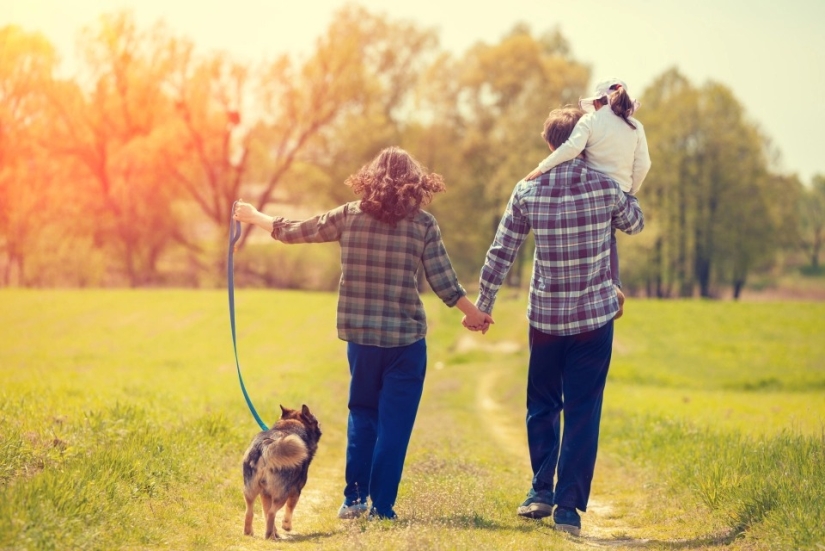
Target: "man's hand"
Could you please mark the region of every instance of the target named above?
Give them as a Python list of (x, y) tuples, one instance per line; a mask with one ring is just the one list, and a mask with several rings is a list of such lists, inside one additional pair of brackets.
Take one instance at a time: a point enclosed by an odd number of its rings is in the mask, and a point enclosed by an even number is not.
[(488, 314), (479, 311), (480, 316), (469, 315), (465, 315), (462, 321), (462, 325), (469, 330), (476, 332), (480, 331), (485, 335), (491, 325), (495, 323), (492, 317)]

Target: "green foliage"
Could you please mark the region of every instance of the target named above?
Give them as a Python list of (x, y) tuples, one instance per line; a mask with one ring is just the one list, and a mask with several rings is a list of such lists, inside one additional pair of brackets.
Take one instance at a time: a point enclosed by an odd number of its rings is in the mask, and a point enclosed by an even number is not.
[(698, 89), (676, 70), (666, 72), (645, 91), (639, 116), (645, 126), (654, 164), (639, 195), (647, 219), (654, 228), (653, 240), (630, 241), (629, 247), (642, 247), (647, 256), (641, 262), (642, 269), (633, 270), (627, 280), (631, 287), (642, 288), (652, 295), (660, 297), (678, 296), (691, 297), (696, 290), (703, 297), (717, 296), (722, 285), (732, 285), (737, 296), (750, 274), (774, 258), (778, 250), (789, 245), (784, 236), (795, 232), (793, 210), (786, 205), (794, 205), (798, 190), (793, 181), (773, 175), (766, 154), (767, 140), (746, 116), (740, 103), (725, 86), (711, 81)]
[[(160, 22), (143, 30), (128, 11), (104, 15), (79, 38), (84, 80), (56, 78), (58, 55), (43, 37), (12, 27), (0, 29), (4, 55), (0, 61), (0, 123), (11, 138), (0, 144), (0, 284), (28, 286), (212, 286), (215, 246), (225, 229), (231, 203), (242, 196), (264, 211), (284, 203), (318, 212), (354, 198), (342, 182), (386, 145), (400, 145), (445, 179), (449, 192), (432, 204), (461, 280), (475, 280), (511, 189), (549, 152), (538, 134), (547, 112), (584, 96), (591, 80), (590, 68), (573, 57), (572, 48), (558, 28), (534, 32), (526, 23), (454, 56), (439, 47), (437, 31), (351, 5), (338, 10), (305, 59), (281, 55), (255, 68), (222, 52), (199, 53), (189, 39), (176, 36)], [(696, 86), (674, 68), (663, 73), (641, 96), (644, 107), (638, 115), (647, 130), (654, 165), (639, 196), (649, 222), (644, 234), (622, 243), (623, 281), (631, 293), (660, 297), (718, 296), (729, 286), (737, 297), (756, 274), (766, 277), (787, 261), (782, 255), (803, 248), (815, 272), (822, 243), (817, 185), (809, 192), (796, 178), (777, 173), (768, 141), (729, 89), (715, 81)], [(523, 248), (506, 284), (518, 288), (529, 263), (530, 248)], [(259, 274), (256, 284), (307, 287), (288, 278)], [(336, 264), (324, 256), (317, 281), (317, 291), (330, 288), (325, 274)]]
[(822, 303), (786, 302), (732, 304), (698, 300), (657, 302), (631, 299), (627, 312), (628, 324), (622, 323), (616, 337), (617, 344), (611, 375), (615, 381), (683, 389), (734, 390), (786, 390), (801, 391), (825, 389), (825, 365), (820, 361), (825, 355), (825, 342), (816, 337), (821, 331), (821, 320), (825, 318), (825, 307)]
[(641, 416), (624, 418), (619, 422), (608, 423), (605, 437), (618, 445), (618, 452), (629, 461), (641, 462), (663, 470), (671, 486), (692, 489), (707, 507), (710, 514), (720, 518), (730, 527), (733, 536), (743, 536), (771, 548), (796, 549), (813, 548), (825, 535), (825, 432), (818, 435), (802, 435), (784, 430), (773, 436), (754, 438), (737, 433), (722, 432), (710, 427), (698, 428), (691, 423)]
[(818, 174), (813, 177), (811, 187), (803, 189), (799, 202), (800, 222), (800, 241), (803, 249), (809, 258), (810, 263), (805, 272), (815, 275), (823, 273), (820, 264), (820, 256), (825, 240), (825, 175)]

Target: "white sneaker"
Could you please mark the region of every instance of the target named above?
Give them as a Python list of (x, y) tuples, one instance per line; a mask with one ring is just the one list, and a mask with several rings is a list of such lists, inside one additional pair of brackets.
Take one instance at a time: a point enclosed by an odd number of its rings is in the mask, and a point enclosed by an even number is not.
[(348, 520), (355, 519), (361, 516), (368, 511), (368, 506), (364, 503), (355, 503), (348, 506), (343, 503), (338, 512), (338, 519)]

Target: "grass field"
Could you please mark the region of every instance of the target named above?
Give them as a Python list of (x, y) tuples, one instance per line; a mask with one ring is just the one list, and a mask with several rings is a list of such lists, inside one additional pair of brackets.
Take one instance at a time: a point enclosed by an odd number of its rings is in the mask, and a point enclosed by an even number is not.
[(241, 396), (232, 354), (225, 293), (218, 291), (140, 290), (33, 291), (0, 289), (3, 346), (0, 350), (0, 549), (469, 549), (576, 549), (595, 546), (616, 549), (825, 549), (825, 303), (810, 302), (628, 301), (626, 316), (617, 323), (613, 362), (606, 395), (600, 453), (590, 506), (583, 516), (583, 538), (572, 538), (554, 532), (550, 521), (523, 521), (514, 514), (531, 482), (524, 427), (524, 393), (527, 351), (524, 296), (500, 297), (495, 314), (497, 324), (485, 337), (462, 330), (459, 314), (426, 297), (430, 322), (428, 376), (396, 508), (402, 520), (394, 524), (336, 520), (342, 495), (348, 377), (343, 344), (334, 334), (335, 295), (317, 293), (242, 291), (237, 294), (239, 350), (245, 383), (262, 418), (273, 423), (280, 403), (293, 408), (306, 402), (320, 419), (324, 434), (288, 540), (264, 542), (259, 511), (254, 538), (242, 536), (241, 456), (258, 429)]

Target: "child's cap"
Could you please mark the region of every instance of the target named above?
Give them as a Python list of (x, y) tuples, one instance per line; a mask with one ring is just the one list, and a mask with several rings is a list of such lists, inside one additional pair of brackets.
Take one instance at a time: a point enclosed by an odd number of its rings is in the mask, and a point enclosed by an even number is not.
[(610, 78), (600, 82), (596, 85), (594, 95), (579, 100), (579, 107), (586, 112), (594, 112), (595, 108), (593, 104), (595, 100), (609, 96), (615, 90), (622, 88), (626, 91), (632, 102), (634, 107), (634, 112), (641, 106), (640, 102), (632, 98), (626, 84), (621, 80), (617, 78)]

